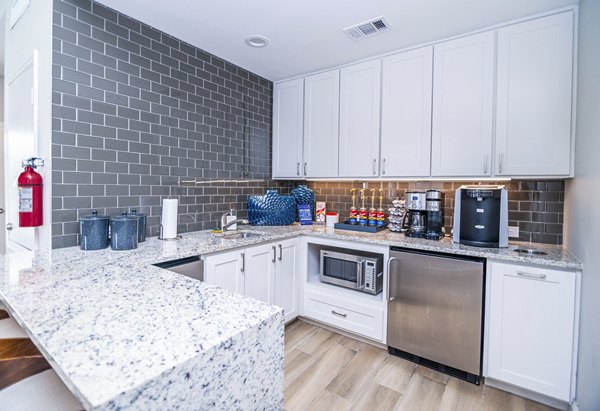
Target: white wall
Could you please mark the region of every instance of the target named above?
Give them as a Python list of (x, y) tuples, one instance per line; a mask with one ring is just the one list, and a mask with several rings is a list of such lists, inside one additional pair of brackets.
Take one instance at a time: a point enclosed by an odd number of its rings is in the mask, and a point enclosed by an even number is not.
[(576, 401), (581, 411), (600, 410), (600, 160), (600, 113), (598, 109), (600, 105), (600, 0), (581, 0), (579, 12), (578, 88), (575, 169), (575, 178), (567, 182), (565, 204), (565, 238), (567, 246), (583, 263), (579, 350), (578, 373), (578, 385)]
[[(51, 138), (51, 123), (52, 67), (51, 63), (52, 55), (52, 0), (31, 0), (30, 6), (12, 30), (6, 19), (4, 87), (7, 88), (7, 83), (32, 56), (34, 48), (38, 50), (39, 61), (38, 78), (39, 83), (38, 132), (38, 155), (46, 160), (46, 166), (37, 170), (42, 174), (44, 181), (44, 225), (36, 230), (37, 242), (40, 251), (49, 252), (51, 248)], [(4, 159), (8, 162), (19, 164), (22, 159)], [(6, 17), (8, 18), (9, 10), (7, 10)]]
[[(0, 71), (0, 159), (4, 159), (4, 124), (3, 126), (4, 118), (4, 82), (3, 71)], [(4, 183), (4, 169), (3, 164), (0, 164), (0, 208), (5, 208)], [(5, 254), (5, 236), (3, 232), (5, 224), (5, 213), (0, 216), (0, 254)], [(4, 36), (0, 34), (0, 41), (3, 41)], [(4, 26), (0, 23), (0, 28)], [(4, 19), (1, 16), (0, 19)]]

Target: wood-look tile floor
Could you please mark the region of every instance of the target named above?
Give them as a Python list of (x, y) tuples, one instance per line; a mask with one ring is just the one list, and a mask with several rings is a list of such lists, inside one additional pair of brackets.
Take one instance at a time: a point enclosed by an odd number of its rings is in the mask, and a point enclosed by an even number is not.
[(298, 320), (286, 326), (285, 341), (285, 407), (287, 411), (305, 410), (316, 411), (357, 410), (402, 410), (413, 411), (446, 410), (466, 411), (471, 410), (549, 411), (553, 409), (541, 404), (490, 387), (474, 385), (388, 354), (387, 351), (302, 321)]

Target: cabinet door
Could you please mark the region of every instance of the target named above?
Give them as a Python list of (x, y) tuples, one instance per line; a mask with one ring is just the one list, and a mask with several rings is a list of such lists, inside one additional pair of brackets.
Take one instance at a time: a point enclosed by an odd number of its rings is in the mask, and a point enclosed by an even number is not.
[(277, 251), (278, 255), (275, 276), (275, 305), (282, 307), (284, 310), (285, 322), (290, 321), (298, 316), (298, 280), (297, 257), (297, 244), (295, 240), (288, 240), (282, 242), (277, 245)]
[(566, 401), (570, 401), (574, 329), (576, 273), (498, 263), (492, 263), (492, 269), (488, 355), (488, 376), (533, 391)]
[(245, 295), (257, 299), (266, 303), (273, 304), (274, 300), (275, 285), (274, 280), (276, 256), (276, 244), (266, 244), (244, 249), (245, 255)]
[(298, 79), (280, 83), (275, 83), (273, 93), (273, 178), (301, 178), (301, 173), (303, 128), (303, 108), (304, 92), (303, 79)]
[(378, 174), (380, 115), (380, 94), (381, 64), (380, 60), (374, 60), (341, 69), (340, 104), (340, 136), (339, 159), (339, 177), (372, 177)]
[(433, 110), (432, 137), (432, 163), (431, 168), (433, 176), (482, 176), (491, 174), (491, 163), (494, 68), (494, 32), (490, 31), (434, 45)]
[(570, 175), (571, 143), (572, 74), (573, 64), (573, 11), (562, 13), (498, 29), (497, 103), (496, 134), (497, 174), (508, 175)]
[(218, 286), (225, 289), (244, 294), (244, 275), (242, 271), (242, 251), (234, 251), (221, 254), (211, 255), (204, 257), (205, 267), (205, 282)]
[(339, 69), (327, 72), (311, 76), (305, 78), (304, 133), (304, 160), (303, 171), (305, 177), (338, 177), (339, 119)]
[(383, 59), (381, 138), (381, 175), (385, 177), (424, 176), (430, 176), (431, 116), (433, 52), (433, 46), (423, 48), (390, 56)]

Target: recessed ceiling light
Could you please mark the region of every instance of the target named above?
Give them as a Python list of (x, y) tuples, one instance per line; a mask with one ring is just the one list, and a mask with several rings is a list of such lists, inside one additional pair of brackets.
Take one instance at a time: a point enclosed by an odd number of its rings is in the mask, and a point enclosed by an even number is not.
[(260, 48), (268, 45), (269, 41), (267, 37), (260, 35), (250, 35), (252, 36), (248, 36), (245, 40), (246, 44), (252, 47)]

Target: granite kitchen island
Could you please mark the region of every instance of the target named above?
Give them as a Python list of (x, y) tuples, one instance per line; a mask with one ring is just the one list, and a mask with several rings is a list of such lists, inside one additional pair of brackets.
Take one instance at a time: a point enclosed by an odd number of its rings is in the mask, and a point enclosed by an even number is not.
[(148, 246), (129, 252), (102, 251), (84, 252), (74, 248), (53, 251), (51, 263), (41, 263), (32, 271), (32, 254), (12, 254), (0, 257), (0, 301), (29, 335), (65, 383), (88, 410), (126, 410), (283, 409), (284, 323), (282, 309), (152, 266), (157, 261), (178, 258), (177, 244), (150, 239)]

